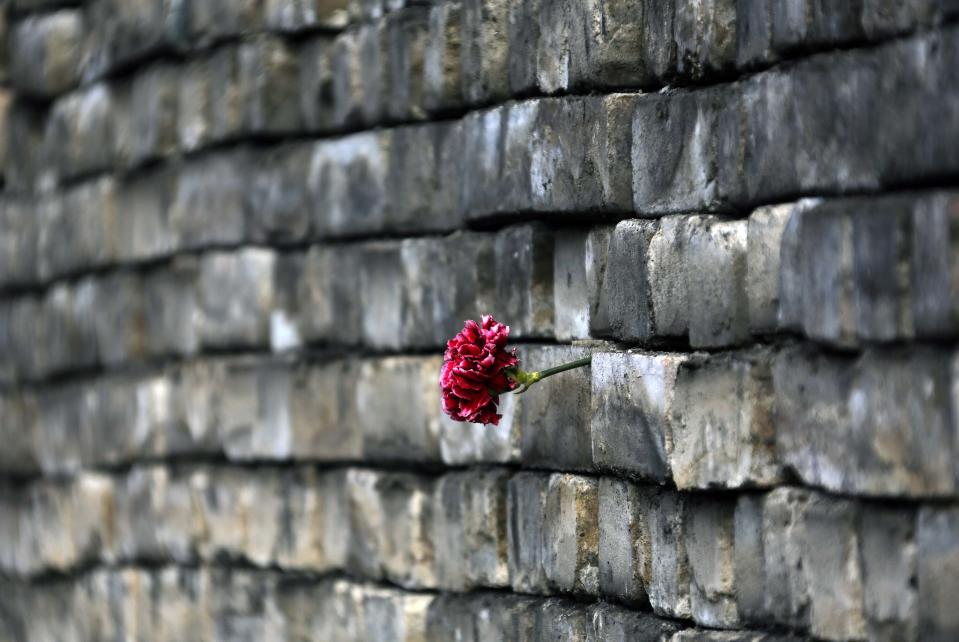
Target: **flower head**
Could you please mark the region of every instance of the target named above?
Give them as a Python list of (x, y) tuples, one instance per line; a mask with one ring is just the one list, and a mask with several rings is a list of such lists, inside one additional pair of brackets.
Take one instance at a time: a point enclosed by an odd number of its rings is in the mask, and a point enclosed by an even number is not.
[(509, 327), (494, 320), (491, 315), (482, 316), (481, 324), (472, 320), (466, 321), (464, 329), (448, 342), (440, 377), (443, 411), (454, 420), (497, 425), (501, 415), (496, 413), (499, 395), (516, 387), (517, 382), (506, 375), (508, 370), (517, 366), (518, 361), (514, 351), (508, 351), (505, 346), (509, 335)]

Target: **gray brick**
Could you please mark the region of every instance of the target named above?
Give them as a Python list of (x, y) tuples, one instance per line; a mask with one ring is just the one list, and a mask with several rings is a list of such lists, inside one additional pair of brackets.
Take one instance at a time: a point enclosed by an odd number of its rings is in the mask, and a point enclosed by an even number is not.
[[(0, 438), (6, 446), (0, 454), (0, 470), (16, 474), (34, 472), (38, 470), (37, 451), (34, 441), (38, 429), (36, 425), (37, 408), (36, 399), (33, 395), (21, 393), (6, 393), (0, 396)], [(15, 521), (15, 516), (9, 518)]]
[(749, 336), (747, 288), (747, 226), (745, 221), (722, 221), (711, 217), (690, 222), (687, 250), (687, 288), (690, 344), (694, 347), (716, 347), (744, 343)]
[(349, 360), (339, 360), (323, 364), (300, 367), (294, 371), (291, 383), (289, 412), (292, 429), (291, 453), (297, 458), (337, 461), (358, 460), (363, 452), (362, 434), (356, 429), (357, 423), (355, 400), (358, 364)]
[(538, 31), (535, 53), (536, 77), (536, 85), (540, 92), (549, 94), (564, 92), (571, 88), (570, 70), (572, 45), (571, 41), (580, 36), (572, 27), (573, 15), (576, 10), (576, 4), (569, 0), (558, 0), (542, 3), (536, 16)]
[(113, 91), (106, 84), (96, 84), (58, 99), (51, 109), (44, 134), (44, 152), (60, 181), (92, 173), (110, 169), (114, 161), (114, 114)]
[(323, 35), (310, 38), (300, 45), (298, 52), (298, 67), (300, 71), (299, 88), (300, 109), (303, 126), (309, 131), (327, 131), (333, 127), (334, 99), (332, 55), (333, 47), (332, 37)]
[(356, 292), (360, 291), (360, 254), (349, 251), (349, 247), (318, 245), (310, 248), (304, 259), (303, 274), (298, 291), (300, 303), (296, 326), (299, 334), (305, 343), (325, 343), (343, 345), (356, 345), (362, 336), (361, 309)]
[(14, 24), (9, 34), (10, 78), (17, 90), (25, 94), (42, 98), (55, 96), (73, 88), (79, 82), (84, 56), (84, 25), (81, 13), (75, 10), (64, 9), (59, 11), (28, 17)]
[(764, 617), (783, 624), (803, 628), (809, 626), (809, 587), (807, 578), (801, 571), (805, 562), (801, 541), (805, 534), (805, 511), (811, 495), (806, 491), (786, 487), (773, 490), (763, 499), (762, 518), (762, 544), (764, 576), (764, 587), (762, 598)]
[(219, 399), (217, 430), (225, 453), (230, 460), (289, 459), (292, 455), (293, 429), (290, 415), (291, 367), (283, 362), (270, 362), (242, 359), (228, 362), (225, 370), (224, 389)]
[(310, 213), (314, 210), (313, 195), (308, 187), (307, 178), (313, 148), (307, 145), (294, 144), (275, 148), (262, 155), (254, 167), (249, 190), (249, 212), (253, 213), (246, 224), (246, 238), (256, 241), (294, 242), (308, 239), (312, 222)]
[(102, 365), (110, 366), (141, 359), (146, 356), (145, 316), (145, 307), (142, 278), (136, 273), (119, 272), (95, 281), (88, 306), (91, 314), (95, 310), (96, 343), (99, 360)]
[[(189, 477), (190, 493), (197, 498), (198, 522), (207, 528), (197, 543), (198, 554), (202, 560), (239, 559), (257, 566), (265, 566), (273, 563), (273, 552), (280, 534), (280, 517), (283, 510), (279, 475), (272, 471), (252, 476), (238, 469), (222, 469), (197, 470)], [(179, 501), (190, 502), (189, 497), (181, 497)], [(171, 520), (167, 517), (162, 523), (170, 524)], [(173, 532), (184, 533), (182, 527)]]
[(736, 598), (736, 582), (734, 501), (714, 497), (698, 496), (688, 500), (686, 506), (685, 545), (689, 561), (690, 577), (690, 600), (692, 617), (697, 624), (708, 627), (735, 628), (740, 624)]
[(685, 496), (674, 491), (650, 486), (642, 487), (639, 503), (641, 514), (639, 563), (644, 573), (643, 579), (654, 613), (662, 616), (687, 619), (691, 618), (690, 581), (691, 573), (685, 545)]
[[(214, 49), (210, 55), (205, 72), (209, 76), (207, 81), (209, 142), (221, 142), (235, 139), (247, 133), (245, 126), (245, 113), (247, 108), (244, 103), (253, 88), (243, 73), (245, 69), (252, 69), (252, 64), (244, 67), (244, 63), (250, 62), (251, 55), (255, 50), (252, 44), (242, 48), (238, 45), (227, 46)], [(242, 59), (241, 52), (246, 52)]]
[(920, 200), (913, 205), (911, 212), (912, 231), (907, 252), (911, 258), (911, 278), (907, 288), (912, 300), (912, 315), (917, 336), (941, 337), (951, 333), (959, 321), (959, 308), (955, 303), (959, 299), (954, 282), (950, 282), (948, 275), (956, 273), (956, 253), (952, 250), (959, 226), (959, 208), (952, 194), (939, 194)]
[(545, 529), (548, 535), (544, 543), (544, 565), (547, 584), (551, 589), (566, 592), (594, 595), (598, 592), (598, 483), (596, 479), (565, 474), (552, 474), (549, 479), (546, 497)]
[(321, 141), (314, 146), (308, 177), (314, 203), (313, 228), (319, 234), (341, 236), (376, 231), (383, 228), (388, 207), (387, 180), (392, 137), (389, 132), (367, 132), (329, 141)]
[(497, 234), (495, 243), (496, 295), (492, 314), (511, 327), (511, 336), (519, 338), (552, 336), (554, 324), (553, 293), (553, 237), (549, 229), (535, 224), (527, 224), (504, 229)]
[(643, 48), (649, 34), (644, 29), (645, 4), (631, 0), (609, 3), (590, 0), (584, 3), (574, 3), (570, 22), (569, 65), (570, 84), (576, 87), (596, 86), (613, 88), (617, 87), (643, 85), (649, 81)]
[(514, 592), (529, 593), (539, 593), (544, 591), (546, 580), (546, 543), (547, 531), (545, 514), (549, 476), (541, 473), (521, 472), (510, 478), (508, 485), (508, 519), (507, 528), (509, 548), (508, 558), (509, 582)]
[(737, 50), (737, 0), (708, 0), (690, 5), (684, 2), (677, 3), (674, 21), (674, 34), (677, 52), (677, 74), (683, 77), (697, 79), (730, 70), (735, 63)]
[(231, 253), (213, 253), (205, 255), (201, 260), (198, 293), (199, 310), (198, 335), (201, 344), (205, 346), (220, 347), (265, 345), (269, 342), (270, 317), (274, 304), (274, 281), (276, 254), (270, 250), (251, 248)]
[[(589, 470), (592, 466), (590, 451), (590, 370), (586, 366), (552, 376), (534, 385), (534, 394), (523, 394), (512, 399), (512, 422), (520, 431), (520, 449), (523, 463), (563, 470)], [(590, 349), (584, 346), (521, 346), (517, 351), (521, 368), (527, 371), (538, 371), (590, 355)]]
[(429, 10), (429, 28), (424, 55), (423, 82), (423, 99), (425, 109), (431, 113), (457, 108), (462, 104), (461, 51), (462, 43), (461, 34), (462, 4), (457, 1), (435, 3)]
[(100, 346), (99, 341), (108, 340), (97, 322), (97, 303), (103, 295), (90, 280), (75, 288), (60, 282), (48, 292), (43, 301), (42, 314), (45, 320), (38, 338), (46, 343), (36, 348), (43, 373), (47, 374), (91, 367), (96, 364), (99, 354), (110, 353), (110, 346)]
[(860, 540), (862, 564), (863, 602), (868, 638), (876, 640), (896, 640), (917, 639), (918, 597), (915, 579), (917, 570), (916, 513), (912, 508), (886, 507), (864, 504), (858, 536)]
[[(871, 351), (855, 361), (849, 358), (817, 356), (791, 349), (775, 359), (773, 376), (776, 399), (776, 444), (785, 464), (790, 465), (805, 482), (839, 492), (873, 495), (918, 496), (946, 495), (954, 492), (955, 476), (952, 461), (952, 429), (948, 356), (931, 350), (917, 350), (907, 354), (896, 351)], [(922, 425), (921, 434), (914, 433)]]
[[(361, 431), (363, 442), (363, 454), (366, 459), (382, 461), (435, 461), (439, 459), (438, 417), (440, 408), (439, 389), (437, 383), (441, 362), (439, 358), (391, 357), (386, 359), (370, 360), (361, 362), (355, 394), (358, 421), (357, 428)], [(388, 390), (392, 392), (386, 396), (382, 392)]]
[(208, 57), (181, 66), (179, 77), (179, 89), (177, 105), (177, 137), (180, 148), (186, 151), (196, 150), (208, 144), (213, 139), (213, 129), (212, 64)]
[(799, 208), (793, 204), (760, 207), (750, 214), (747, 225), (746, 282), (750, 331), (757, 334), (775, 332), (779, 327), (781, 293), (789, 284), (781, 284), (781, 278), (792, 278), (793, 274), (780, 276), (786, 270), (792, 270), (789, 259), (781, 256), (784, 246), (785, 229)]
[(401, 121), (423, 119), (426, 115), (424, 99), (425, 95), (424, 80), (425, 58), (429, 33), (429, 12), (427, 7), (411, 7), (407, 10), (389, 13), (386, 20), (386, 42), (387, 60), (385, 72), (384, 113), (392, 120)]
[(349, 18), (348, 13), (349, 0), (277, 0), (267, 0), (264, 10), (264, 21), (267, 26), (284, 31), (297, 31), (316, 28), (339, 29), (346, 26)]
[(666, 337), (686, 337), (689, 330), (690, 312), (693, 305), (688, 292), (688, 283), (698, 276), (691, 272), (689, 263), (692, 256), (692, 250), (689, 246), (691, 233), (696, 227), (699, 219), (683, 215), (661, 217), (649, 244), (645, 261), (649, 281), (650, 313), (655, 325), (656, 335)]
[(38, 264), (39, 236), (41, 232), (40, 222), (31, 213), (32, 200), (24, 198), (5, 198), (0, 205), (0, 225), (5, 231), (0, 242), (0, 281), (4, 286), (31, 283), (38, 279)]
[(591, 294), (586, 272), (586, 246), (587, 230), (559, 230), (555, 237), (553, 274), (554, 283), (555, 336), (559, 341), (589, 337), (590, 315), (589, 298)]
[(130, 147), (126, 161), (134, 166), (155, 158), (163, 158), (172, 155), (178, 148), (178, 105), (180, 94), (178, 68), (168, 65), (158, 64), (135, 76), (132, 82), (130, 109), (132, 121), (131, 126)]
[(601, 287), (600, 302), (605, 300), (606, 306), (605, 317), (609, 323), (611, 336), (626, 341), (647, 341), (655, 335), (654, 321), (650, 315), (649, 282), (647, 257), (651, 240), (656, 229), (654, 221), (626, 220), (617, 224), (610, 238), (606, 268)]
[(295, 132), (302, 128), (302, 123), (299, 105), (299, 65), (297, 55), (283, 41), (265, 37), (240, 45), (237, 54), (239, 89), (238, 101), (242, 108), (242, 117), (245, 133), (262, 134), (273, 134)]
[(768, 486), (780, 481), (782, 474), (776, 450), (776, 428), (770, 352), (757, 350), (748, 352), (693, 358), (680, 362), (674, 376), (675, 396), (671, 407), (673, 415), (669, 421), (669, 468), (678, 488), (734, 488), (746, 486)]
[(348, 519), (343, 491), (344, 475), (340, 472), (315, 473), (311, 468), (300, 468), (285, 473), (279, 481), (283, 504), (281, 515), (282, 525), (273, 555), (280, 567), (318, 571), (341, 569), (345, 561), (349, 543)]
[(181, 47), (186, 46), (188, 9), (186, 4), (157, 3), (151, 0), (105, 0), (86, 6), (86, 23), (90, 25), (90, 36), (91, 48), (89, 60), (85, 61), (84, 76), (88, 78), (100, 76), (171, 47)]
[(659, 642), (671, 641), (675, 640), (674, 634), (678, 629), (677, 624), (642, 613), (635, 613), (612, 605), (600, 603), (591, 608), (594, 633), (597, 640), (647, 640)]
[(720, 124), (723, 113), (731, 109), (734, 94), (731, 89), (722, 88), (691, 92), (677, 92), (669, 94), (646, 95), (637, 100), (632, 129), (633, 200), (636, 211), (646, 214), (661, 214), (718, 210), (725, 205), (719, 189), (718, 177)]
[(248, 156), (242, 150), (229, 154), (209, 156), (186, 164), (178, 174), (168, 212), (169, 225), (180, 248), (191, 249), (214, 244), (238, 244), (243, 238), (246, 222), (246, 196), (249, 184), (248, 177)]
[(592, 370), (592, 418), (591, 423), (593, 464), (600, 469), (626, 472), (646, 480), (662, 482), (670, 478), (668, 455), (672, 442), (676, 373), (685, 358), (680, 354), (611, 353), (597, 352), (593, 355)]
[(743, 494), (737, 497), (734, 513), (734, 566), (736, 610), (743, 622), (761, 622), (764, 618), (765, 580), (766, 582), (763, 525), (764, 495)]
[(918, 583), (919, 639), (940, 641), (953, 639), (959, 631), (959, 619), (953, 606), (956, 593), (957, 570), (957, 531), (959, 527), (959, 513), (953, 508), (922, 507), (919, 512), (917, 529), (918, 567), (917, 579)]
[(593, 630), (589, 611), (586, 606), (578, 603), (555, 599), (547, 599), (540, 603), (536, 609), (535, 634), (533, 639), (555, 640), (559, 642), (587, 642), (592, 638)]
[[(171, 204), (177, 188), (175, 169), (161, 167), (140, 173), (123, 181), (117, 185), (115, 197), (115, 208), (108, 207), (96, 210), (99, 214), (127, 213), (114, 219), (106, 218), (107, 229), (112, 231), (114, 257), (119, 260), (134, 261), (150, 260), (170, 254), (177, 246), (178, 239), (177, 232), (171, 222)], [(178, 209), (179, 225), (196, 230), (202, 229), (198, 221), (183, 221), (183, 215), (192, 215), (196, 210), (192, 210)], [(189, 196), (185, 193), (181, 194), (180, 207), (194, 208), (196, 203), (188, 205), (187, 201), (198, 196), (195, 187), (184, 192), (194, 192)], [(100, 207), (95, 199), (93, 205)]]
[(477, 105), (500, 100), (508, 96), (508, 62), (509, 0), (463, 0), (461, 23), (461, 78), (464, 101), (469, 105)]
[(859, 520), (858, 506), (850, 501), (814, 496), (807, 507), (804, 516), (805, 527), (801, 533), (802, 558), (801, 571), (805, 574), (809, 592), (809, 629), (812, 635), (828, 639), (864, 639), (866, 635), (865, 620), (863, 609), (863, 584), (857, 527)]
[(610, 292), (603, 285), (605, 281), (608, 264), (610, 240), (614, 231), (614, 226), (601, 226), (592, 228), (587, 236), (585, 252), (586, 270), (586, 280), (589, 291), (589, 328), (591, 336), (612, 336), (612, 326), (610, 318)]
[(598, 578), (599, 592), (603, 595), (641, 608), (648, 607), (649, 603), (643, 578), (649, 578), (649, 570), (640, 566), (641, 558), (638, 552), (641, 545), (642, 523), (639, 503), (641, 495), (636, 486), (629, 481), (608, 477), (599, 479), (598, 496), (599, 532), (597, 549), (598, 557)]

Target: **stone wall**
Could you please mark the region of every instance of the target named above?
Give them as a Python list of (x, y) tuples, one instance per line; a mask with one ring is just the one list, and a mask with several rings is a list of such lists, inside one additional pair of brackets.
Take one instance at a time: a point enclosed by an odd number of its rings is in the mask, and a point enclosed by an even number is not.
[[(469, 641), (540, 640), (782, 641), (791, 639), (925, 641), (959, 638), (959, 1), (938, 0), (5, 0), (3, 4), (0, 132), (0, 640), (299, 640)], [(468, 319), (489, 312), (510, 325), (524, 365), (538, 369), (592, 352), (593, 366), (553, 377), (522, 396), (505, 398), (499, 427), (455, 424), (441, 414), (437, 381), (444, 342)]]

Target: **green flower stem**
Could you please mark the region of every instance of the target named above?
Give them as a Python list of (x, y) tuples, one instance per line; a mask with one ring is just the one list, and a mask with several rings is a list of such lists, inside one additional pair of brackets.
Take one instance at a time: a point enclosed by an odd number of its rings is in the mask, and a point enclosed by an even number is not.
[(526, 391), (535, 383), (550, 376), (566, 371), (591, 364), (591, 355), (583, 358), (540, 371), (528, 372), (528, 373), (517, 368), (507, 373), (509, 377), (521, 385), (520, 389), (513, 391), (519, 394)]
[(591, 364), (591, 355), (583, 358), (557, 366), (533, 373), (529, 376), (536, 378), (532, 382), (538, 381), (559, 373)]

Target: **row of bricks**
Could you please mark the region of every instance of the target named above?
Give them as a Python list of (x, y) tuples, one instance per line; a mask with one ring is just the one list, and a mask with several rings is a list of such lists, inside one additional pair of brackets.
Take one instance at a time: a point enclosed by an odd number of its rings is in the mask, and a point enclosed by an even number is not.
[[(386, 195), (416, 199), (386, 188), (384, 170), (391, 154), (408, 154), (408, 178), (459, 216), (476, 217), (533, 210), (548, 212), (608, 211), (654, 214), (738, 208), (815, 192), (865, 191), (948, 174), (959, 165), (948, 135), (958, 128), (950, 107), (950, 73), (959, 57), (959, 34), (954, 26), (869, 48), (818, 55), (785, 68), (759, 73), (741, 81), (704, 88), (655, 93), (526, 100), (475, 111), (457, 120), (400, 128), (394, 141), (390, 134), (360, 133), (327, 143), (338, 206), (351, 213), (343, 231), (364, 231), (375, 225)], [(156, 65), (130, 79), (95, 84), (58, 98), (44, 115), (31, 106), (7, 100), (5, 179), (13, 190), (47, 189), (62, 182), (247, 137), (275, 136), (311, 131), (331, 112), (341, 131), (370, 123), (354, 122), (353, 114), (362, 109), (410, 111), (394, 94), (413, 94), (405, 80), (412, 67), (391, 55), (390, 72), (381, 77), (359, 61), (334, 65), (325, 77), (315, 47), (295, 51), (278, 39), (266, 37), (220, 48), (186, 66)], [(323, 179), (323, 170), (312, 163), (285, 168), (282, 176), (294, 184)], [(383, 96), (365, 96), (350, 73), (383, 87)], [(851, 82), (858, 88), (855, 92), (842, 91)], [(836, 118), (835, 114), (857, 114), (857, 118)], [(936, 121), (935, 131), (921, 126)]]
[[(233, 2), (197, 0), (172, 4), (156, 0), (93, 0), (80, 8), (22, 16), (9, 26), (9, 64), (14, 88), (30, 96), (51, 97), (152, 56), (168, 52), (187, 53), (226, 39), (269, 31), (340, 30), (351, 22), (374, 21), (339, 36), (321, 35), (313, 39), (341, 52), (322, 61), (329, 75), (360, 62), (366, 72), (350, 79), (366, 98), (375, 97), (378, 70), (395, 64), (407, 70), (409, 88), (402, 96), (408, 116), (422, 118), (424, 114), (539, 92), (649, 85), (722, 77), (734, 71), (766, 65), (799, 52), (878, 40), (934, 26), (956, 17), (959, 7), (953, 0), (911, 0), (890, 11), (883, 0), (872, 0), (848, 6), (817, 0), (803, 0), (792, 8), (773, 2), (725, 0), (696, 4), (684, 0), (579, 2), (568, 0), (419, 0), (278, 0)], [(376, 112), (360, 106), (365, 124), (377, 124)]]
[(316, 572), (345, 571), (355, 576), (415, 589), (509, 588), (519, 593), (603, 596), (664, 617), (692, 620), (703, 627), (732, 628), (773, 623), (829, 640), (888, 640), (945, 639), (959, 631), (959, 621), (946, 605), (958, 586), (953, 567), (959, 544), (959, 512), (955, 507), (890, 505), (836, 498), (792, 487), (735, 496), (685, 493), (613, 478), (487, 469), (448, 473), (436, 477), (354, 468), (319, 473), (309, 467), (282, 470), (194, 467), (172, 471), (150, 466), (117, 476), (84, 473), (70, 481), (42, 481), (4, 494), (0, 562), (5, 570), (21, 576), (52, 570), (69, 572), (83, 565), (144, 560), (190, 564), (230, 559), (257, 566)]
[[(493, 232), (459, 232), (449, 236), (314, 246), (306, 252), (251, 248), (178, 256), (136, 272), (123, 269), (56, 283), (40, 292), (0, 299), (0, 380), (33, 380), (101, 365), (116, 366), (168, 355), (193, 355), (205, 348), (239, 347), (280, 351), (307, 345), (363, 346), (377, 351), (440, 349), (466, 319), (490, 312), (510, 326), (514, 339), (611, 339), (649, 346), (668, 343), (708, 349), (744, 345), (766, 334), (797, 333), (821, 343), (850, 348), (872, 343), (955, 338), (959, 320), (959, 293), (954, 279), (959, 202), (952, 192), (925, 192), (882, 197), (803, 201), (756, 209), (748, 219), (730, 220), (711, 215), (669, 215), (655, 220), (627, 219), (614, 226), (551, 229), (541, 224), (521, 224)], [(0, 263), (23, 264), (40, 255), (40, 267), (78, 265), (67, 257), (87, 257), (108, 246), (93, 226), (69, 227), (58, 223), (97, 209), (109, 192), (102, 183), (94, 193), (85, 190), (66, 202), (81, 204), (78, 210), (63, 206), (32, 253), (14, 233), (0, 249)]]
[(264, 640), (344, 642), (540, 642), (615, 642), (625, 640), (641, 642), (799, 642), (797, 637), (753, 631), (725, 632), (691, 628), (679, 623), (632, 611), (607, 603), (583, 603), (561, 598), (547, 598), (496, 593), (451, 594), (415, 593), (347, 579), (286, 577), (270, 571), (210, 567), (187, 568), (170, 566), (155, 570), (128, 567), (90, 571), (81, 577), (54, 581), (38, 586), (0, 583), (0, 638), (3, 642), (132, 639), (149, 642)]
[(86, 466), (116, 466), (147, 458), (224, 456), (234, 461), (356, 461), (440, 464), (508, 463), (570, 471), (612, 471), (685, 489), (767, 487), (797, 478), (807, 485), (855, 495), (905, 497), (954, 497), (959, 495), (959, 472), (955, 440), (959, 365), (954, 352), (933, 348), (868, 350), (860, 357), (818, 353), (802, 345), (705, 354), (610, 352), (599, 346), (522, 346), (517, 351), (525, 369), (539, 369), (591, 354), (593, 365), (540, 382), (534, 395), (503, 395), (498, 427), (452, 422), (442, 414), (438, 379), (441, 357), (393, 357), (302, 363), (260, 358), (219, 358), (169, 366), (152, 374), (113, 376), (3, 394), (0, 399), (1, 468), (18, 475), (71, 473)]
[[(156, 0), (90, 0), (77, 7), (63, 7), (63, 0), (33, 1), (14, 0), (0, 30), (0, 39), (11, 84), (18, 93), (34, 99), (48, 99), (104, 77), (124, 72), (146, 60), (163, 57), (177, 58), (203, 51), (211, 46), (254, 35), (276, 33), (300, 36), (302, 32), (323, 32), (322, 40), (329, 39), (352, 23), (384, 20), (384, 16), (408, 5), (430, 5), (432, 0), (232, 0), (189, 0), (173, 3)], [(938, 23), (946, 14), (923, 17), (924, 11), (918, 7), (914, 18), (908, 21), (916, 25)]]

